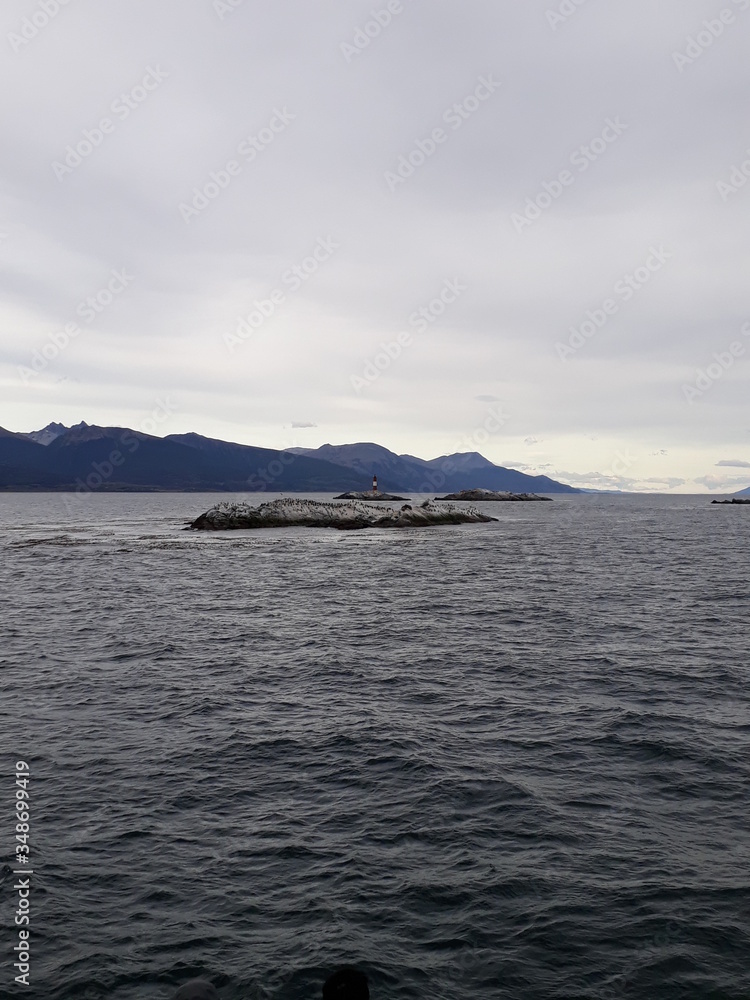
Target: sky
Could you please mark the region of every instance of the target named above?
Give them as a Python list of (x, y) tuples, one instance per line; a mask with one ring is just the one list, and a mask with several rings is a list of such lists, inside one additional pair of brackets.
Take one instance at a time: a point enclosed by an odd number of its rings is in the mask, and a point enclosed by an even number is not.
[(495, 463), (589, 487), (666, 492), (729, 492), (750, 485), (750, 248), (749, 0), (176, 0), (6, 0), (0, 12), (3, 157), (0, 199), (0, 426), (26, 432), (56, 421), (133, 427), (161, 435), (188, 431), (273, 449), (367, 441), (428, 459), (457, 451), (479, 451)]

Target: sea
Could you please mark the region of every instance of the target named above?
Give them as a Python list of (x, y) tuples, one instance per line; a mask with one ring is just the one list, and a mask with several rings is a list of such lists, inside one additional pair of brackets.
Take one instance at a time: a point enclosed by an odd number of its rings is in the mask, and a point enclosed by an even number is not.
[[(3, 494), (0, 498), (2, 633), (0, 668), (3, 816), (1, 997), (42, 997), (46, 1000), (166, 1000), (190, 977), (206, 976), (225, 1000), (312, 1000), (335, 968), (351, 964), (368, 974), (372, 1000), (730, 999), (750, 998), (750, 702), (748, 640), (750, 507), (712, 505), (705, 495), (556, 495), (552, 502), (483, 504), (495, 523), (396, 530), (274, 529), (209, 533), (185, 530), (189, 521), (222, 499), (270, 500), (274, 494)], [(14, 983), (14, 945), (27, 927), (31, 985)], [(16, 834), (17, 773), (27, 774), (28, 829)]]

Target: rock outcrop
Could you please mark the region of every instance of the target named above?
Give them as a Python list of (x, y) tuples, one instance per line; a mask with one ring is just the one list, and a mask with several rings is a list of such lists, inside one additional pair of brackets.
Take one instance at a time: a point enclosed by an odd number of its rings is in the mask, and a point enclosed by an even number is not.
[(734, 498), (722, 500), (715, 499), (710, 502), (713, 504), (750, 504), (750, 497), (744, 498), (738, 497), (734, 497)]
[(451, 501), (455, 500), (475, 502), (480, 501), (542, 501), (551, 500), (551, 497), (527, 493), (518, 494), (504, 491), (494, 491), (486, 489), (478, 488), (449, 494), (444, 497), (436, 497), (437, 501)]
[(498, 520), (471, 508), (437, 507), (428, 500), (416, 508), (406, 504), (401, 509), (371, 507), (358, 502), (335, 503), (289, 498), (277, 500), (254, 507), (244, 503), (220, 503), (198, 517), (189, 527), (196, 530), (221, 530), (299, 526), (312, 527), (329, 527), (343, 530), (373, 527), (384, 528), (422, 527), (447, 524), (480, 523)]
[(371, 491), (351, 492), (347, 492), (333, 498), (337, 500), (354, 500), (367, 502), (380, 501), (404, 501), (410, 499), (405, 497), (390, 494), (386, 492), (375, 491)]

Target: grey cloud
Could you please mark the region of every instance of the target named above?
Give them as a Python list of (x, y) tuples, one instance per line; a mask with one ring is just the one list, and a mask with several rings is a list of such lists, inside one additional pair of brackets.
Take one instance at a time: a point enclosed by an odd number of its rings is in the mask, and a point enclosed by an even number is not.
[(709, 490), (720, 490), (723, 492), (731, 492), (743, 488), (748, 485), (748, 477), (739, 477), (721, 476), (713, 474), (709, 474), (701, 477), (697, 477), (693, 480), (696, 484), (704, 486)]
[[(285, 448), (289, 411), (315, 413), (321, 442), (377, 439), (398, 453), (442, 454), (483, 424), (482, 404), (504, 403), (510, 418), (479, 450), (495, 461), (543, 442), (544, 461), (577, 481), (695, 489), (717, 453), (731, 454), (746, 445), (746, 403), (750, 382), (747, 285), (750, 184), (729, 195), (719, 187), (746, 158), (747, 29), (737, 6), (737, 20), (694, 64), (678, 67), (674, 57), (708, 14), (702, 0), (632, 0), (626, 5), (584, 4), (561, 24), (549, 24), (550, 2), (412, 0), (354, 56), (341, 49), (371, 17), (372, 4), (245, 2), (228, 12), (206, 0), (112, 0), (106, 6), (75, 0), (1, 64), (0, 84), (15, 97), (0, 112), (7, 148), (2, 164), (0, 377), (4, 401), (0, 426), (39, 427), (53, 420), (134, 424), (160, 392), (180, 397), (179, 429)], [(113, 267), (133, 271), (133, 284), (25, 384), (17, 370), (79, 316), (79, 303), (102, 288)], [(421, 327), (420, 312), (455, 278), (467, 289)], [(1, 17), (7, 40), (30, 10), (22, 0), (8, 0)], [(385, 349), (390, 361), (359, 394), (351, 379)], [(263, 317), (232, 352), (223, 338), (256, 313)], [(622, 477), (605, 475), (622, 448), (640, 457)], [(320, 239), (341, 244), (328, 259), (306, 266)], [(658, 270), (647, 271), (652, 246), (673, 254)], [(500, 82), (485, 98), (476, 97), (481, 78)], [(390, 190), (385, 175), (401, 168), (403, 180)], [(581, 343), (562, 360), (556, 344)], [(511, 216), (534, 217), (518, 233)], [(704, 386), (689, 402), (682, 386)], [(607, 119), (628, 125), (612, 140), (612, 128)], [(71, 172), (54, 171), (68, 156)]]
[(665, 486), (669, 489), (684, 485), (687, 480), (676, 477), (669, 477), (665, 478), (657, 477), (649, 477), (645, 482), (656, 485)]

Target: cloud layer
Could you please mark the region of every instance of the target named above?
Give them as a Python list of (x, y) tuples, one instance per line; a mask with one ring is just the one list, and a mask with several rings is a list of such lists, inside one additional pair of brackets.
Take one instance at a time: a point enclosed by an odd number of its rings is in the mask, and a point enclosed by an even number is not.
[[(262, 0), (133, 0), (12, 2), (2, 8), (5, 137), (0, 249), (4, 261), (0, 355), (4, 427), (26, 431), (54, 420), (136, 425), (167, 394), (178, 406), (164, 433), (188, 430), (274, 448), (375, 439), (395, 451), (433, 457), (478, 440), (486, 457), (582, 485), (685, 491), (732, 488), (750, 483), (715, 466), (750, 467), (750, 306), (747, 301), (750, 141), (747, 109), (750, 0), (632, 0), (627, 4), (494, 0), (384, 0), (347, 3)], [(505, 417), (485, 441), (488, 414), (500, 404)]]

